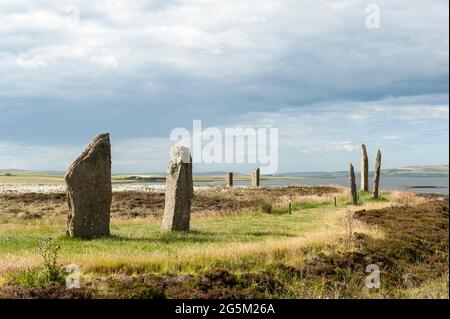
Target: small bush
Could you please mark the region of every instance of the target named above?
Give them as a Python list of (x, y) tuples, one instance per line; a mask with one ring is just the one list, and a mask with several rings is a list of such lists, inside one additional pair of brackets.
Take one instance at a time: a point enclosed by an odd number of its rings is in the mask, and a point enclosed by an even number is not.
[(344, 216), (343, 221), (344, 226), (346, 235), (346, 240), (347, 244), (351, 245), (352, 244), (354, 240), (354, 236), (355, 220), (355, 213), (348, 209), (346, 209), (346, 212)]
[(46, 238), (41, 244), (38, 249), (39, 254), (42, 258), (43, 265), (42, 266), (42, 270), (43, 275), (47, 282), (54, 282), (59, 280), (61, 276), (59, 267), (57, 263), (58, 253), (60, 249), (60, 246), (55, 244), (51, 238)]
[(41, 286), (45, 283), (41, 280), (40, 274), (38, 270), (28, 269), (24, 270), (26, 271), (22, 271), (14, 276), (13, 279), (14, 282), (19, 285), (33, 288), (37, 288)]
[(38, 288), (51, 283), (64, 283), (64, 278), (58, 265), (57, 260), (60, 247), (51, 238), (47, 238), (39, 245), (38, 250), (39, 255), (42, 257), (42, 267), (38, 269), (27, 269), (15, 275), (13, 279), (14, 282), (20, 285), (34, 288)]
[(263, 213), (271, 214), (273, 210), (273, 207), (272, 202), (271, 202), (267, 199), (261, 199), (259, 203), (258, 204), (258, 210)]

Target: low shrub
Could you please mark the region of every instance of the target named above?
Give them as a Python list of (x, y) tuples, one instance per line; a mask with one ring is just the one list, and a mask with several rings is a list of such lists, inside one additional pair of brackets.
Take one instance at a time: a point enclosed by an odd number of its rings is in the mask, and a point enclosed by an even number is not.
[(273, 206), (272, 202), (265, 198), (263, 199), (261, 199), (258, 204), (258, 210), (263, 213), (271, 214), (273, 211)]
[(38, 246), (38, 252), (42, 259), (42, 266), (37, 269), (32, 269), (30, 268), (15, 274), (12, 281), (19, 285), (34, 288), (38, 288), (51, 283), (64, 283), (64, 277), (57, 262), (60, 246), (55, 243), (52, 238), (47, 238)]

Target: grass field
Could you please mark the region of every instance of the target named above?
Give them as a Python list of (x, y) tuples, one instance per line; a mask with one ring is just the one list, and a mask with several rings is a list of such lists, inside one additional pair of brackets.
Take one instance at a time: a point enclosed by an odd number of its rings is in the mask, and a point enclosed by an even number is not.
[[(0, 195), (0, 295), (7, 297), (53, 297), (196, 298), (311, 298), (349, 298), (412, 297), (445, 298), (448, 294), (448, 252), (448, 239), (442, 231), (427, 232), (437, 225), (448, 232), (448, 203), (446, 217), (435, 211), (444, 209), (440, 203), (433, 206), (433, 200), (420, 198), (414, 195), (384, 194), (382, 200), (372, 200), (369, 194), (360, 193), (361, 206), (348, 206), (348, 193), (341, 188), (322, 189), (294, 187), (275, 190), (231, 190), (198, 195), (195, 199), (190, 232), (162, 233), (159, 228), (162, 212), (162, 194), (114, 194), (110, 237), (84, 241), (65, 236), (65, 198), (61, 195)], [(36, 279), (42, 271), (42, 259), (36, 248), (49, 236), (60, 247), (57, 258), (58, 268), (73, 262), (81, 268), (82, 289), (66, 290), (62, 283), (43, 283)], [(364, 286), (365, 266), (371, 263), (381, 264), (382, 284), (380, 289), (369, 290)], [(429, 213), (424, 220), (411, 218), (414, 208), (424, 204)], [(402, 228), (391, 231), (396, 219), (406, 228), (409, 222), (414, 232)], [(260, 204), (262, 199), (273, 206), (270, 212), (265, 211)], [(292, 201), (292, 214), (288, 212), (287, 203)], [(400, 210), (399, 214), (390, 214), (391, 210)], [(332, 203), (337, 196), (337, 209)], [(390, 216), (391, 220), (384, 220), (383, 216)], [(430, 251), (424, 254), (423, 247)]]
[[(41, 184), (45, 185), (52, 184), (63, 184), (65, 183), (63, 174), (54, 174), (34, 172), (23, 172), (13, 173), (10, 175), (5, 174), (0, 172), (0, 184)], [(112, 177), (112, 183), (123, 183), (128, 181), (125, 178), (126, 176), (117, 175)]]
[(10, 176), (4, 174), (0, 174), (0, 184), (60, 184), (64, 183), (64, 176), (60, 175), (45, 174), (33, 173), (21, 173), (17, 174), (15, 173)]

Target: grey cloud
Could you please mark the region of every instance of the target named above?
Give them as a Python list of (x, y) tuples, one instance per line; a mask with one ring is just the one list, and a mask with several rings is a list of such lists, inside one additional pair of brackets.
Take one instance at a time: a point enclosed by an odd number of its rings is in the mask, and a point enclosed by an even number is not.
[[(64, 141), (79, 144), (100, 131), (109, 130), (121, 140), (149, 136), (164, 138), (173, 127), (190, 125), (192, 119), (201, 119), (210, 126), (236, 122), (249, 113), (274, 113), (288, 108), (302, 110), (305, 114), (319, 112), (326, 122), (334, 120), (319, 105), (349, 104), (355, 102), (370, 103), (388, 98), (427, 96), (431, 98), (440, 96), (442, 106), (448, 105), (448, 75), (448, 1), (377, 1), (381, 10), (381, 29), (370, 30), (364, 25), (366, 3), (357, 0), (335, 1), (214, 1), (183, 0), (175, 1), (77, 1), (80, 11), (80, 26), (75, 28), (66, 28), (66, 4), (49, 0), (23, 1), (2, 0), (0, 20), (9, 22), (0, 24), (0, 141), (46, 143), (60, 143)], [(384, 114), (392, 120), (401, 115), (393, 109), (401, 107), (397, 99), (392, 111)], [(354, 141), (345, 135), (336, 142)], [(389, 135), (404, 136), (404, 131), (400, 130)], [(333, 128), (327, 128), (327, 136), (333, 136)], [(425, 108), (433, 103), (427, 100)]]

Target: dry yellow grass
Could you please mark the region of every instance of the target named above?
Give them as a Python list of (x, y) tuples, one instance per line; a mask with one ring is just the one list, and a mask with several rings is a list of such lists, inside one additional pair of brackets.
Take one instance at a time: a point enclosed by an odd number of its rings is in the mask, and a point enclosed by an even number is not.
[(56, 175), (32, 173), (22, 173), (20, 174), (14, 174), (11, 176), (0, 175), (0, 184), (57, 184), (64, 184), (64, 175)]
[[(326, 262), (327, 258), (336, 258), (338, 266), (340, 256), (359, 256), (365, 244), (374, 241), (378, 243), (389, 242), (391, 234), (387, 228), (386, 233), (374, 223), (366, 224), (353, 216), (353, 212), (363, 210), (365, 215), (370, 215), (371, 211), (396, 206), (417, 205), (428, 200), (405, 192), (384, 195), (380, 200), (373, 200), (369, 193), (361, 193), (361, 204), (357, 206), (349, 205), (348, 193), (344, 188), (335, 193), (330, 192), (319, 195), (300, 194), (292, 188), (289, 193), (276, 191), (268, 199), (275, 209), (271, 214), (253, 210), (249, 202), (248, 209), (229, 214), (215, 214), (211, 207), (220, 206), (215, 196), (207, 197), (198, 202), (201, 209), (192, 214), (192, 231), (188, 233), (163, 233), (159, 230), (160, 216), (133, 217), (117, 214), (112, 215), (112, 237), (86, 241), (76, 240), (64, 236), (65, 218), (63, 214), (49, 214), (37, 219), (12, 218), (11, 214), (0, 219), (0, 285), (11, 282), (9, 278), (28, 268), (39, 268), (42, 260), (35, 250), (39, 242), (47, 236), (54, 237), (62, 248), (58, 260), (61, 265), (74, 263), (80, 266), (84, 280), (95, 282), (109, 278), (137, 278), (149, 275), (161, 278), (188, 274), (200, 278), (219, 269), (223, 269), (244, 277), (249, 273), (256, 274), (269, 273), (286, 284), (290, 289), (283, 297), (294, 297), (339, 298), (351, 296), (362, 298), (398, 297), (403, 298), (442, 298), (448, 289), (448, 281), (435, 279), (441, 274), (436, 271), (436, 277), (419, 285), (393, 290), (385, 289), (375, 293), (365, 289), (359, 280), (366, 273), (345, 274), (345, 288), (325, 288), (328, 277), (308, 277), (310, 281), (306, 282), (303, 277), (291, 282), (289, 270), (307, 271), (312, 262)], [(258, 190), (249, 195), (240, 190), (231, 190), (225, 195), (248, 201), (257, 195), (267, 199), (268, 190)], [(39, 202), (39, 207), (22, 207), (32, 212), (45, 208), (47, 203)], [(286, 212), (287, 203), (292, 203), (292, 215)], [(367, 236), (354, 236), (355, 232)], [(338, 205), (334, 207), (334, 196)], [(413, 268), (405, 272), (415, 272)]]
[[(113, 272), (124, 269), (129, 272), (153, 271), (158, 272), (181, 272), (197, 271), (226, 265), (228, 269), (241, 268), (243, 264), (250, 263), (252, 268), (264, 268), (269, 264), (281, 258), (288, 264), (298, 264), (304, 257), (308, 257), (304, 252), (307, 248), (320, 250), (327, 249), (340, 249), (345, 243), (341, 240), (347, 234), (343, 220), (347, 209), (335, 209), (337, 210), (322, 211), (312, 210), (306, 213), (300, 212), (295, 214), (320, 214), (320, 218), (316, 220), (317, 226), (293, 238), (281, 239), (270, 239), (262, 241), (245, 243), (230, 243), (225, 246), (214, 243), (180, 249), (173, 252), (165, 252), (155, 251), (148, 253), (140, 253), (124, 248), (119, 248), (113, 252), (104, 252), (93, 250), (77, 255), (75, 261), (69, 256), (62, 256), (61, 262), (66, 263), (75, 262), (81, 266), (85, 272)], [(18, 256), (9, 256), (0, 262), (0, 272), (15, 269), (39, 265), (40, 260), (38, 255), (30, 253)], [(353, 230), (360, 233), (364, 233), (375, 238), (382, 238), (385, 234), (375, 226), (369, 226), (355, 220)], [(363, 206), (364, 209), (386, 207), (387, 203), (379, 203)], [(209, 218), (195, 217), (193, 223), (201, 220), (207, 224)], [(31, 225), (24, 225), (25, 228), (39, 227)], [(143, 221), (135, 220), (131, 223), (138, 223)]]
[(439, 278), (434, 278), (427, 281), (418, 287), (410, 288), (405, 290), (402, 297), (406, 298), (415, 299), (449, 299), (449, 274), (448, 272)]
[(411, 192), (399, 191), (393, 191), (391, 194), (391, 199), (393, 202), (401, 204), (401, 205), (416, 206), (423, 203), (427, 202), (427, 199), (416, 194)]

